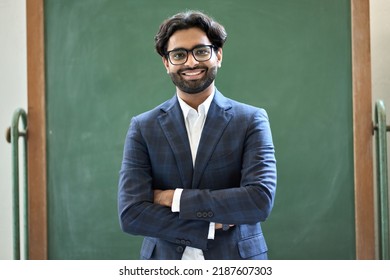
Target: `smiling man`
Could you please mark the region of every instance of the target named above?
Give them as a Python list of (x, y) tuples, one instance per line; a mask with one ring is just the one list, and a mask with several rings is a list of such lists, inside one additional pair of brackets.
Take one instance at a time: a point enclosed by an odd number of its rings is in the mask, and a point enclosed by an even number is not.
[(126, 233), (145, 236), (141, 250), (141, 259), (267, 259), (267, 247), (260, 224), (269, 216), (273, 205), (276, 187), (276, 164), (270, 126), (265, 110), (241, 103), (225, 97), (215, 88), (215, 79), (223, 57), (222, 49), (227, 37), (224, 27), (205, 14), (197, 11), (190, 11), (177, 14), (163, 22), (155, 38), (155, 46), (167, 71), (176, 87), (176, 93), (171, 99), (151, 110), (133, 118), (125, 140), (124, 152), (119, 181), (118, 204), (121, 227)]

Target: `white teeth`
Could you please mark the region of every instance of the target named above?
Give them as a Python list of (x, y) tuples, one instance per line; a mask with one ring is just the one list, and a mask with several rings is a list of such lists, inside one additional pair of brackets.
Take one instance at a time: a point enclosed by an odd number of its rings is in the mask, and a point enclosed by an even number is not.
[(200, 72), (187, 72), (183, 73), (184, 75), (193, 76), (198, 75), (203, 71), (198, 71)]

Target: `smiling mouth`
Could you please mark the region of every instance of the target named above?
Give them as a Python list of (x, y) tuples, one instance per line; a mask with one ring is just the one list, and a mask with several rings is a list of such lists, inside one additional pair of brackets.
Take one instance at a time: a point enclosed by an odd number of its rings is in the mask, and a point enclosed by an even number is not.
[(203, 70), (199, 71), (193, 72), (184, 72), (181, 74), (188, 76), (195, 76), (200, 74), (205, 71)]
[(188, 69), (180, 71), (180, 74), (189, 78), (197, 78), (202, 75), (202, 74), (206, 72), (206, 69), (202, 69), (204, 68), (200, 69)]

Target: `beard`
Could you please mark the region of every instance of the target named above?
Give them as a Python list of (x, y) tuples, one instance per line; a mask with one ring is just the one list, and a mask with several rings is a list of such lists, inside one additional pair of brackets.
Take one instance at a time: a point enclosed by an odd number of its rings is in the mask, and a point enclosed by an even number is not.
[[(217, 74), (217, 65), (210, 68), (199, 66), (198, 67), (182, 69), (174, 73), (173, 72), (169, 73), (173, 83), (182, 91), (189, 94), (195, 94), (199, 93), (203, 91), (211, 85), (215, 79)], [(188, 70), (194, 70), (199, 69), (205, 70), (205, 75), (201, 79), (195, 80), (184, 80), (180, 72)]]

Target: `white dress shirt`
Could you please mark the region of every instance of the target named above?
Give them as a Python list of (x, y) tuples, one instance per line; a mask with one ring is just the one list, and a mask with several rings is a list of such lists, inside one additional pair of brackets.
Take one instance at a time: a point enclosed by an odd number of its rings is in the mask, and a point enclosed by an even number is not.
[[(203, 103), (199, 105), (198, 110), (194, 109), (186, 103), (178, 96), (179, 103), (182, 110), (189, 140), (191, 151), (193, 163), (194, 167), (195, 165), (196, 155), (200, 139), (209, 108), (214, 96), (214, 91)], [(204, 260), (203, 251), (197, 248), (187, 246), (182, 256), (182, 260)], [(172, 208), (172, 212), (180, 212), (180, 199), (183, 189), (175, 189), (174, 195), (171, 210)], [(208, 239), (214, 239), (215, 227), (215, 223), (210, 223), (209, 230)]]

